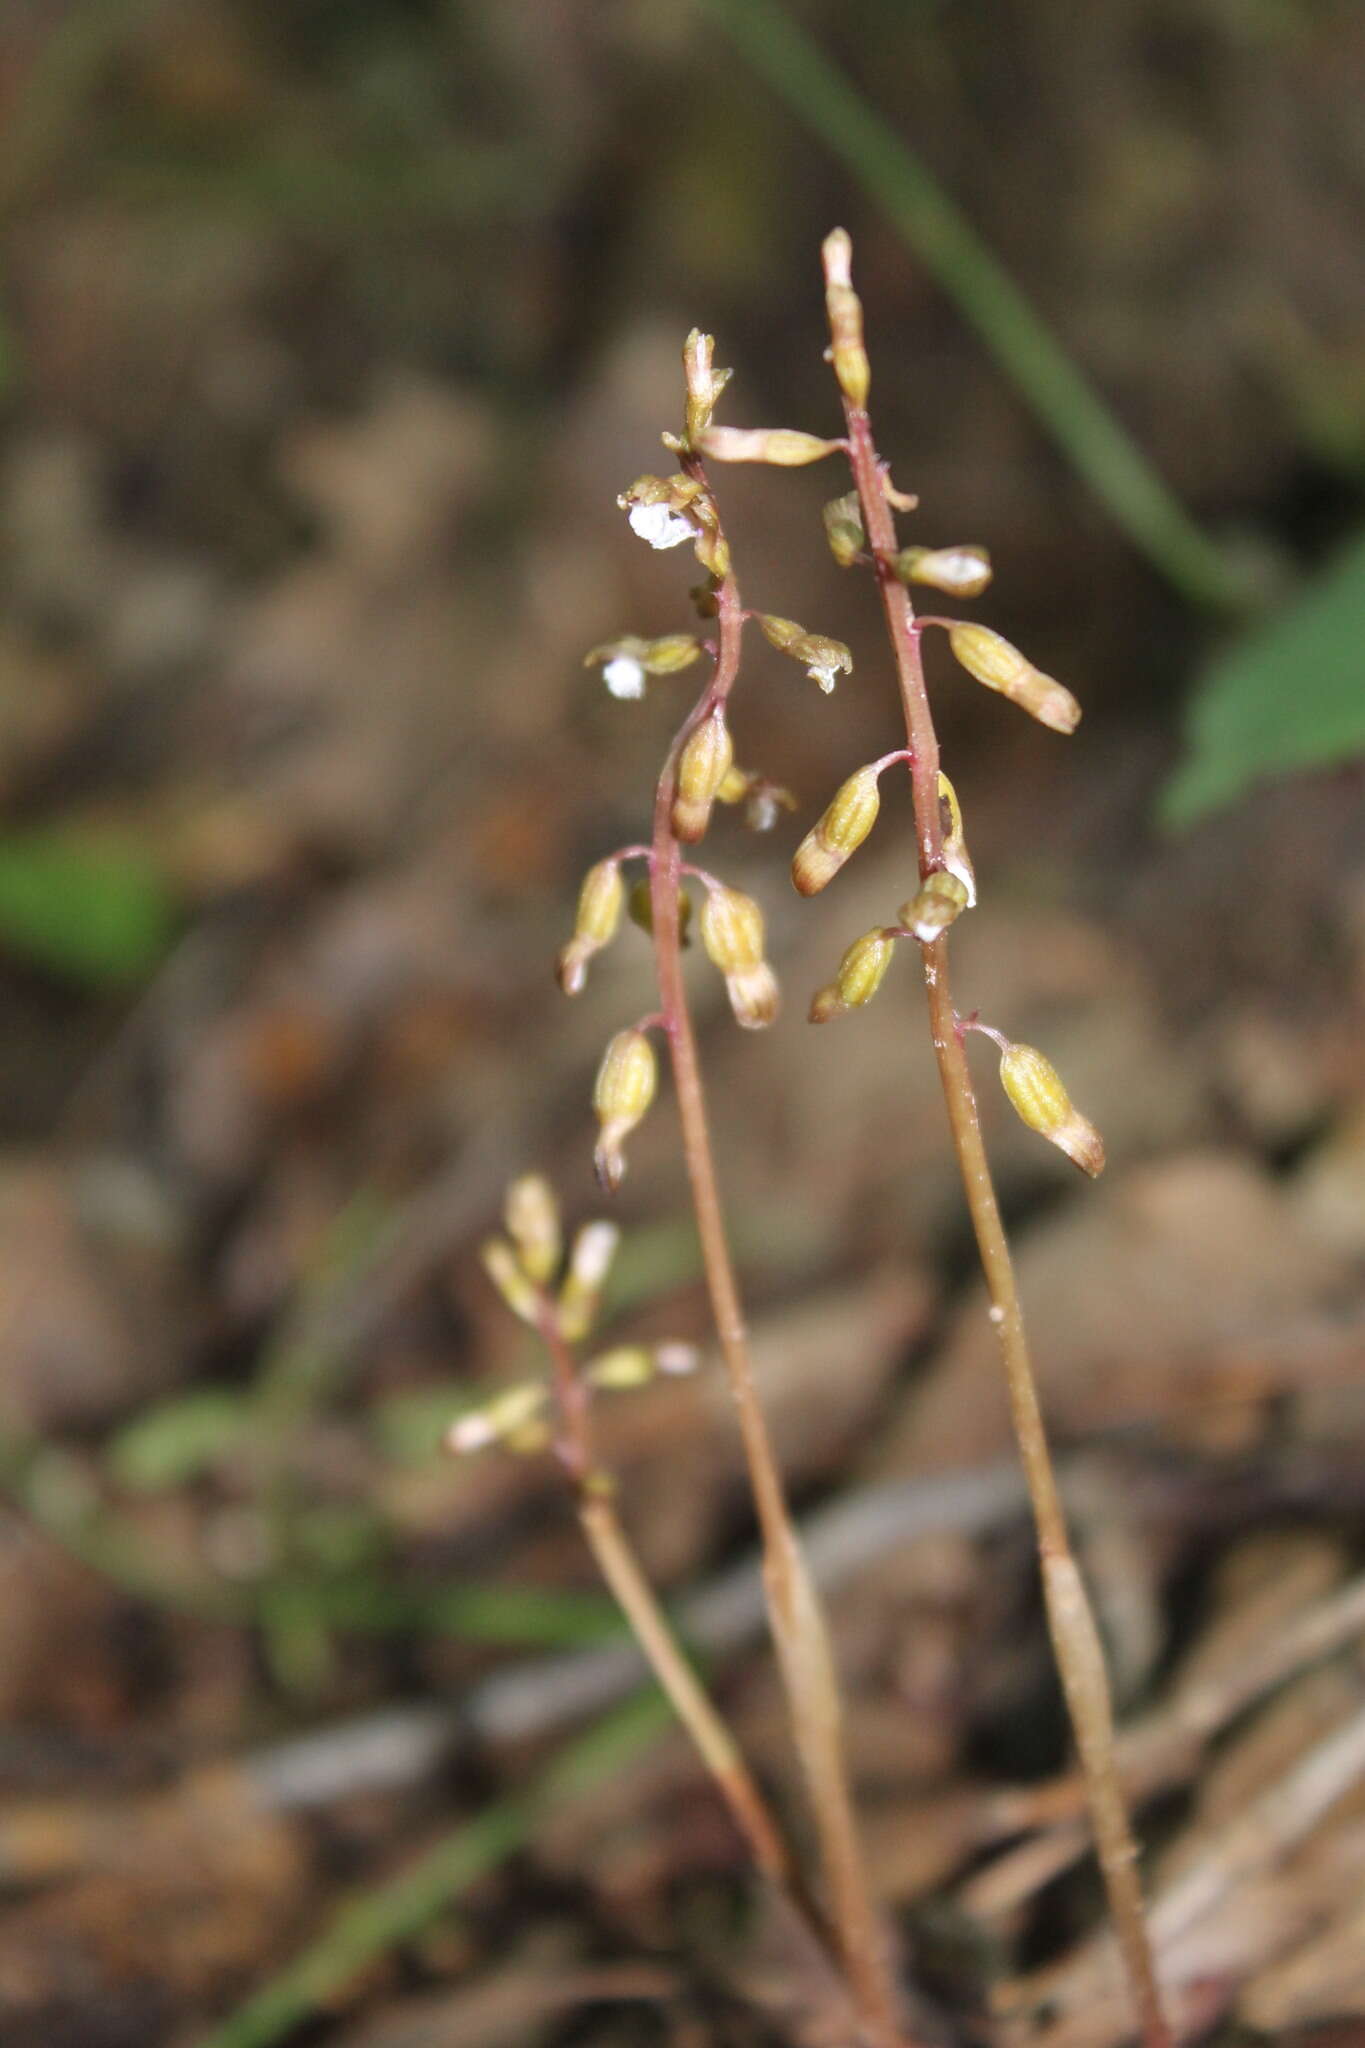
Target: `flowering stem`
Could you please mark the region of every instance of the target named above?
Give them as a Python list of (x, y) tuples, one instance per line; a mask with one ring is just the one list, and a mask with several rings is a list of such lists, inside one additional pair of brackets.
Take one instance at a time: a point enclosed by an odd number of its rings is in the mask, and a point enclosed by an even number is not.
[(678, 925), (681, 854), (671, 823), (677, 756), (689, 732), (727, 698), (737, 675), (744, 614), (733, 577), (726, 575), (718, 590), (719, 645), (714, 675), (674, 742), (656, 788), (651, 869), (652, 931), (660, 1004), (670, 1049), (686, 1165), (714, 1321), (741, 1434), (763, 1547), (765, 1588), (774, 1642), (817, 1827), (832, 1919), (850, 1986), (870, 2041), (887, 2048), (902, 2040), (896, 2017), (897, 2001), (880, 1920), (873, 1902), (859, 1845), (844, 1753), (838, 1685), (821, 1608), (790, 1516), (780, 1473), (754, 1379), (748, 1335), (723, 1217), (695, 1038), (683, 981)]
[(555, 1449), (574, 1487), (580, 1524), (607, 1586), (621, 1608), (653, 1672), (711, 1774), (762, 1874), (786, 1891), (795, 1889), (790, 1859), (775, 1820), (727, 1728), (686, 1659), (616, 1513), (613, 1481), (595, 1465), (591, 1439), (588, 1390), (573, 1352), (560, 1331), (555, 1304), (542, 1291), (537, 1327), (550, 1359), (561, 1434)]
[[(1169, 2048), (1171, 2038), (1162, 2007), (1145, 1916), (1135, 1846), (1117, 1769), (1109, 1691), (1098, 1634), (1071, 1547), (1042, 1417), (1012, 1260), (986, 1155), (971, 1077), (951, 995), (947, 934), (922, 945), (931, 1033), (954, 1146), (998, 1332), (1014, 1426), (1034, 1513), (1049, 1629), (1082, 1766), (1099, 1861), (1146, 2048)], [(922, 878), (943, 864), (938, 783), (939, 753), (920, 653), (920, 631), (907, 590), (894, 574), (896, 535), (867, 411), (845, 398), (851, 465), (894, 656), (911, 759), (910, 774)]]

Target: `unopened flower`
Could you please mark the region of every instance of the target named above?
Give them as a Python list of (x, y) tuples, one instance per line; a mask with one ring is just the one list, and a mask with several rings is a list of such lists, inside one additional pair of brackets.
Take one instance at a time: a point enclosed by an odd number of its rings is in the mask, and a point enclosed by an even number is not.
[(775, 974), (764, 958), (764, 922), (760, 906), (747, 895), (721, 884), (708, 889), (700, 920), (701, 937), (708, 956), (723, 973), (733, 1013), (744, 1029), (761, 1029), (774, 1022), (779, 1006), (779, 990)]
[(822, 890), (868, 836), (879, 814), (880, 798), (877, 764), (861, 767), (839, 787), (823, 814), (803, 839), (794, 856), (791, 869), (794, 887), (802, 894), (809, 897)]
[(601, 1186), (614, 1193), (627, 1171), (622, 1142), (643, 1118), (653, 1100), (657, 1084), (657, 1065), (652, 1045), (645, 1033), (635, 1028), (618, 1032), (607, 1045), (595, 1082), (593, 1101), (601, 1129), (593, 1160)]
[(539, 1288), (508, 1242), (500, 1237), (492, 1237), (480, 1247), (480, 1257), (485, 1270), (508, 1307), (524, 1322), (536, 1327), (541, 1313), (541, 1296)]
[(755, 462), (781, 466), (802, 466), (821, 459), (835, 451), (840, 444), (795, 429), (742, 429), (731, 427), (708, 427), (698, 438), (701, 452), (712, 459), (729, 462)]
[(588, 962), (613, 939), (618, 926), (624, 895), (624, 886), (617, 861), (608, 858), (589, 869), (581, 885), (573, 934), (556, 958), (556, 975), (562, 990), (569, 995), (578, 995), (585, 985)]
[(540, 1382), (523, 1382), (503, 1391), (457, 1418), (448, 1431), (445, 1440), (448, 1449), (459, 1454), (469, 1454), (501, 1442), (515, 1448), (522, 1448), (523, 1433), (538, 1423), (547, 1400), (547, 1388)]
[(1000, 1070), (1002, 1084), (1011, 1103), (1025, 1125), (1058, 1146), (1082, 1171), (1095, 1178), (1105, 1165), (1105, 1148), (1098, 1130), (1073, 1104), (1055, 1068), (1043, 1053), (1029, 1045), (1011, 1044), (1002, 1052)]
[(602, 1291), (620, 1240), (620, 1232), (615, 1224), (599, 1219), (581, 1227), (574, 1239), (557, 1305), (558, 1321), (561, 1333), (569, 1342), (578, 1342), (587, 1335), (596, 1319)]
[(822, 513), (828, 543), (839, 567), (852, 566), (866, 546), (859, 499), (856, 491), (827, 502)]
[(542, 1284), (550, 1279), (558, 1267), (562, 1249), (562, 1238), (558, 1203), (549, 1182), (541, 1174), (526, 1174), (513, 1181), (507, 1192), (504, 1213), (505, 1226), (515, 1246), (522, 1269), (535, 1282)]
[(689, 443), (693, 443), (709, 423), (716, 403), (733, 373), (729, 368), (716, 369), (713, 362), (714, 338), (694, 328), (688, 335), (683, 348), (683, 365), (687, 392), (686, 415), (686, 432)]
[(1007, 697), (1049, 728), (1066, 734), (1074, 730), (1081, 716), (1081, 707), (1071, 692), (1060, 683), (1035, 667), (1021, 651), (991, 629), (969, 622), (954, 624), (949, 631), (950, 646), (957, 659), (979, 682)]
[(870, 370), (863, 337), (862, 305), (851, 285), (851, 241), (846, 231), (835, 229), (825, 240), (822, 251), (826, 278), (826, 303), (831, 335), (830, 358), (843, 395), (852, 407), (865, 408), (870, 386)]
[(679, 840), (692, 845), (705, 835), (713, 804), (733, 762), (733, 747), (723, 706), (719, 704), (693, 727), (679, 752), (671, 817), (673, 831)]
[(893, 933), (881, 928), (874, 928), (854, 941), (845, 952), (833, 982), (816, 993), (809, 1012), (810, 1021), (820, 1023), (868, 1003), (879, 988), (892, 958), (895, 940)]
[(911, 546), (901, 550), (895, 561), (896, 576), (903, 582), (916, 582), (966, 599), (980, 594), (989, 586), (992, 576), (992, 567), (986, 550), (974, 544), (932, 549)]

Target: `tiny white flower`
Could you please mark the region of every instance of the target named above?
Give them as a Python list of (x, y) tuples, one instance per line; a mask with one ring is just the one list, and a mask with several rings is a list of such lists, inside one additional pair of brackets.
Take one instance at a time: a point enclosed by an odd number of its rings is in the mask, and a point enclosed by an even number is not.
[(697, 1347), (691, 1344), (675, 1341), (661, 1344), (656, 1347), (654, 1355), (658, 1371), (668, 1375), (685, 1375), (695, 1371), (700, 1362), (700, 1353)]
[(832, 649), (823, 653), (807, 667), (806, 674), (817, 683), (822, 692), (827, 694), (833, 692), (839, 673), (851, 670), (851, 660), (842, 653)]
[(646, 504), (638, 503), (630, 505), (628, 516), (632, 531), (655, 549), (668, 549), (695, 538), (694, 529), (690, 521), (663, 502)]
[(602, 673), (606, 688), (613, 697), (622, 700), (638, 700), (645, 694), (646, 673), (642, 663), (634, 656), (618, 654), (604, 664)]
[(447, 1447), (456, 1454), (467, 1455), (488, 1447), (497, 1440), (498, 1432), (495, 1422), (484, 1410), (475, 1409), (456, 1420), (449, 1428), (446, 1438)]

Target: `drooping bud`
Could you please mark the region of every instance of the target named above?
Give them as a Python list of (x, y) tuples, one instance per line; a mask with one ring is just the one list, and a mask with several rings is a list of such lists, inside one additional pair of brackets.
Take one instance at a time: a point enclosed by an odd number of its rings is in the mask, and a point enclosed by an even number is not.
[(694, 844), (704, 836), (716, 796), (733, 762), (733, 747), (723, 706), (718, 705), (689, 732), (678, 757), (675, 792), (671, 815), (673, 833), (683, 843)]
[(480, 1258), (485, 1270), (506, 1304), (520, 1319), (534, 1327), (538, 1324), (542, 1303), (540, 1290), (505, 1239), (493, 1236), (480, 1247)]
[(781, 466), (804, 466), (835, 452), (840, 443), (792, 429), (742, 429), (731, 427), (709, 427), (699, 437), (699, 448), (706, 457), (725, 462), (755, 462)]
[(844, 567), (852, 565), (863, 551), (866, 544), (859, 499), (856, 491), (830, 501), (824, 506), (822, 515), (828, 544), (839, 566)]
[(512, 1448), (520, 1448), (522, 1433), (537, 1423), (547, 1402), (547, 1388), (540, 1382), (523, 1382), (507, 1389), (457, 1418), (446, 1433), (446, 1447), (457, 1454), (466, 1455), (498, 1443), (506, 1443)]
[(1056, 1070), (1042, 1052), (1028, 1045), (1010, 1044), (1001, 1055), (1000, 1075), (1006, 1094), (1025, 1125), (1057, 1145), (1083, 1172), (1095, 1178), (1105, 1165), (1104, 1143), (1097, 1129), (1073, 1104)]
[(692, 446), (710, 422), (714, 408), (733, 373), (730, 369), (715, 369), (713, 365), (714, 338), (694, 328), (687, 337), (683, 349), (683, 364), (687, 394), (685, 420), (687, 442)]
[(940, 770), (938, 777), (938, 788), (943, 862), (947, 871), (961, 881), (967, 892), (966, 907), (974, 907), (977, 899), (974, 869), (966, 846), (960, 806), (953, 785)]
[(701, 937), (708, 956), (723, 973), (733, 1013), (743, 1028), (760, 1030), (775, 1021), (779, 1005), (779, 990), (775, 975), (764, 958), (764, 919), (759, 905), (747, 895), (721, 884), (708, 889), (700, 920)]
[(558, 1321), (562, 1336), (571, 1343), (581, 1341), (588, 1333), (596, 1319), (602, 1291), (620, 1240), (618, 1227), (608, 1221), (594, 1221), (582, 1227), (575, 1236), (558, 1302)]
[(826, 281), (826, 303), (831, 335), (830, 358), (843, 395), (854, 408), (865, 408), (870, 387), (870, 370), (864, 344), (862, 304), (851, 286), (851, 240), (845, 230), (835, 229), (825, 240), (822, 251)]
[(798, 892), (809, 897), (822, 890), (867, 837), (879, 814), (880, 800), (877, 766), (870, 764), (859, 769), (839, 787), (829, 805), (799, 845), (792, 863), (792, 880)]
[(896, 557), (895, 572), (901, 582), (922, 584), (964, 598), (980, 595), (992, 581), (992, 567), (987, 550), (974, 544), (963, 545), (933, 549), (912, 546), (902, 549)]
[(1066, 734), (1074, 730), (1081, 717), (1081, 705), (1063, 685), (1036, 668), (1016, 647), (989, 628), (970, 622), (954, 624), (948, 632), (951, 649), (961, 665), (980, 682), (1010, 699), (1047, 727)]
[(880, 986), (892, 958), (895, 941), (894, 934), (882, 928), (874, 928), (854, 941), (845, 952), (834, 980), (813, 997), (809, 1015), (812, 1022), (823, 1022), (869, 1002)]
[(559, 1265), (562, 1249), (562, 1236), (558, 1203), (549, 1182), (540, 1174), (526, 1174), (511, 1183), (507, 1193), (504, 1212), (505, 1226), (516, 1248), (522, 1269), (534, 1282), (543, 1284), (551, 1278)]
[[(649, 878), (641, 877), (632, 885), (627, 898), (627, 914), (632, 922), (649, 935), (653, 933), (653, 899)], [(680, 946), (686, 947), (690, 943), (689, 934), (693, 902), (685, 889), (680, 889), (678, 895), (678, 933)]]
[(632, 1028), (617, 1033), (607, 1045), (595, 1082), (593, 1104), (601, 1128), (593, 1159), (599, 1181), (606, 1191), (615, 1192), (624, 1177), (626, 1165), (622, 1149), (623, 1141), (642, 1119), (653, 1100), (657, 1084), (657, 1064), (653, 1048), (645, 1032)]
[(915, 897), (903, 904), (898, 912), (899, 921), (921, 942), (928, 943), (940, 936), (969, 905), (968, 890), (960, 875), (944, 870), (935, 870), (923, 882)]
[(833, 691), (838, 673), (852, 671), (852, 657), (847, 645), (826, 636), (811, 634), (796, 622), (776, 615), (757, 614), (757, 619), (762, 631), (771, 644), (805, 666), (807, 673), (826, 694)]
[(588, 962), (612, 940), (618, 927), (624, 895), (624, 886), (618, 862), (608, 858), (588, 870), (581, 885), (573, 935), (556, 957), (556, 975), (563, 993), (578, 995), (585, 986)]

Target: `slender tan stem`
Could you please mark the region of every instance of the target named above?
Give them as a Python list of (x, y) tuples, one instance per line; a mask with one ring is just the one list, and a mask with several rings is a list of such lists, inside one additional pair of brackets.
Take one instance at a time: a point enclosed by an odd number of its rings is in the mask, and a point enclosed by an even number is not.
[[(987, 1160), (975, 1097), (951, 992), (947, 934), (923, 946), (923, 965), (933, 1043), (953, 1141), (999, 1337), (1013, 1421), (1033, 1507), (1050, 1635), (1079, 1752), (1101, 1870), (1146, 2048), (1170, 2048), (1146, 1922), (1135, 1848), (1116, 1762), (1109, 1691), (1098, 1634), (1071, 1548), (1036, 1389), (1012, 1261)], [(849, 455), (896, 666), (907, 736), (913, 755), (911, 780), (922, 876), (941, 865), (942, 832), (938, 790), (938, 748), (920, 654), (919, 629), (907, 591), (893, 572), (897, 536), (866, 411), (845, 398)]]
[(594, 1466), (587, 1389), (573, 1354), (559, 1328), (554, 1304), (544, 1296), (537, 1325), (551, 1362), (560, 1427), (559, 1457), (574, 1484), (580, 1523), (602, 1575), (626, 1617), (648, 1663), (711, 1774), (760, 1870), (784, 1890), (795, 1890), (792, 1867), (779, 1828), (730, 1733), (686, 1659), (618, 1518), (611, 1479)]
[(675, 762), (680, 745), (694, 723), (727, 697), (737, 674), (743, 614), (735, 581), (727, 575), (718, 592), (719, 651), (713, 680), (679, 734), (659, 780), (655, 805), (651, 873), (652, 926), (660, 1007), (668, 1036), (687, 1170), (713, 1316), (741, 1435), (762, 1540), (765, 1588), (777, 1656), (792, 1719), (793, 1733), (814, 1814), (834, 1927), (850, 1985), (870, 2041), (890, 2047), (903, 2039), (896, 2018), (898, 2002), (882, 1925), (871, 1894), (858, 1836), (845, 1756), (838, 1684), (821, 1607), (790, 1515), (776, 1457), (754, 1380), (746, 1323), (728, 1244), (710, 1136), (696, 1042), (683, 981), (678, 930), (680, 850), (671, 828)]

